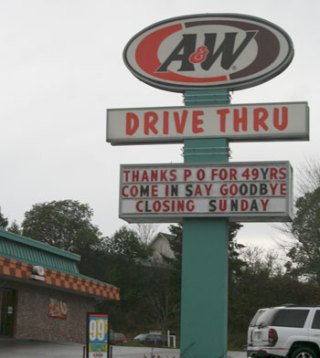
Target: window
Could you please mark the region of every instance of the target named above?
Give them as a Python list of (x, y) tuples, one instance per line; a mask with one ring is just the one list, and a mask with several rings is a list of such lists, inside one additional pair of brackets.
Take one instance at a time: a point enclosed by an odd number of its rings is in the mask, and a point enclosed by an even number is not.
[(256, 323), (258, 319), (266, 310), (267, 309), (259, 309), (254, 316), (251, 321), (249, 325), (251, 327), (257, 326), (256, 325)]
[(312, 325), (313, 330), (314, 329), (320, 329), (320, 310), (317, 310), (314, 317)]
[(271, 325), (275, 326), (290, 327), (303, 327), (309, 311), (308, 309), (287, 309), (285, 310), (279, 310), (275, 316)]
[(276, 309), (268, 309), (260, 315), (257, 319), (255, 326), (260, 326), (264, 327), (270, 325), (273, 321), (273, 319), (278, 312), (278, 310)]

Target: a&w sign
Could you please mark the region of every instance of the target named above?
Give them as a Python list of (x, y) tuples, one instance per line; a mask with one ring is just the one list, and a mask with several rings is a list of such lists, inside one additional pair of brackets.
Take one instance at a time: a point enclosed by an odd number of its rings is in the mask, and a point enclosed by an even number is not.
[(143, 30), (131, 39), (124, 50), (124, 60), (131, 72), (141, 80), (153, 86), (163, 89), (180, 92), (190, 89), (223, 88), (230, 90), (236, 90), (254, 86), (273, 78), (285, 69), (290, 63), (293, 57), (293, 46), (290, 38), (282, 29), (267, 21), (259, 18), (249, 16), (229, 14), (205, 14), (179, 17), (157, 23)]

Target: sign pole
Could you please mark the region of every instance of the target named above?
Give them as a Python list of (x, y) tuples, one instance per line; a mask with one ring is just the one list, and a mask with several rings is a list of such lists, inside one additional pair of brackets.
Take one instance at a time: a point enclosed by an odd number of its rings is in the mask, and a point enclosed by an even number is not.
[[(184, 218), (183, 223), (182, 284), (181, 323), (181, 358), (195, 357), (206, 358), (227, 357), (227, 322), (228, 300), (228, 219), (196, 218)], [(184, 163), (228, 163), (229, 153), (228, 141), (222, 137), (218, 139), (190, 139), (184, 141)], [(230, 104), (228, 90), (212, 90), (210, 91), (186, 91), (184, 97), (186, 106)]]

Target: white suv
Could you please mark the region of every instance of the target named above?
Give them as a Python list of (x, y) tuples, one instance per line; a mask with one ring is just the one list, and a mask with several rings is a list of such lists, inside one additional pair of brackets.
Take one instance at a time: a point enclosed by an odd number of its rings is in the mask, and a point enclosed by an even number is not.
[(267, 309), (259, 317), (250, 335), (251, 341), (247, 348), (247, 357), (276, 357), (299, 358), (320, 358), (320, 307), (288, 306), (282, 306)]

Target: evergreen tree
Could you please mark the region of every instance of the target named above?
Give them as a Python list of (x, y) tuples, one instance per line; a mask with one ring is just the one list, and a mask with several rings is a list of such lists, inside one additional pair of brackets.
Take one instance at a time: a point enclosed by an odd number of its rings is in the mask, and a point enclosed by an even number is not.
[(4, 217), (1, 211), (1, 206), (0, 208), (0, 228), (5, 229), (6, 229), (6, 228), (8, 225), (8, 219)]
[(296, 213), (291, 226), (291, 232), (295, 240), (295, 245), (288, 251), (288, 256), (292, 261), (292, 265), (288, 264), (287, 268), (292, 275), (297, 276), (303, 275), (313, 281), (314, 281), (320, 285), (320, 204), (320, 187), (319, 187), (313, 191), (305, 193), (305, 194), (297, 199), (296, 204)]

